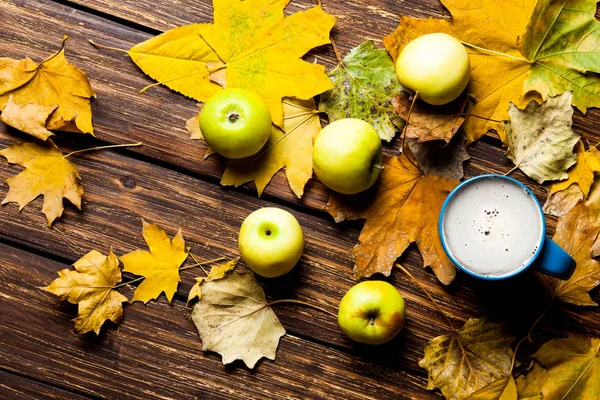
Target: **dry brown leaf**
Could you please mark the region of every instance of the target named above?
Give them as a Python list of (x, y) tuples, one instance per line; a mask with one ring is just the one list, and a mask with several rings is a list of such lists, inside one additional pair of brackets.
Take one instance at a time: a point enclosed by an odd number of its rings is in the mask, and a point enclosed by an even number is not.
[(418, 143), (415, 139), (408, 141), (408, 147), (414, 155), (420, 169), (426, 174), (436, 175), (445, 178), (458, 181), (463, 178), (464, 174), (463, 163), (471, 158), (467, 151), (464, 139), (462, 135), (456, 135), (449, 144), (441, 140)]
[(284, 132), (274, 126), (270, 138), (263, 148), (256, 155), (241, 159), (228, 160), (226, 168), (221, 181), (221, 185), (233, 185), (237, 187), (252, 180), (257, 188), (259, 197), (272, 178), (280, 169), (285, 168), (287, 179), (291, 189), (298, 198), (302, 197), (305, 185), (312, 176), (312, 158), (313, 140), (322, 128), (314, 99), (302, 100), (287, 98), (283, 100)]
[(325, 13), (320, 5), (285, 17), (283, 11), (289, 0), (276, 1), (265, 0), (242, 1), (238, 0), (213, 0), (214, 14), (214, 24), (199, 25), (200, 35), (217, 54), (222, 62), (206, 64), (211, 71), (211, 79), (225, 87), (249, 89), (258, 93), (269, 107), (273, 121), (278, 126), (283, 127), (282, 98), (287, 97), (309, 99), (333, 87), (322, 66), (304, 61), (300, 58), (314, 47), (329, 43), (329, 33), (335, 22), (335, 17)]
[(123, 271), (139, 275), (145, 278), (136, 289), (131, 302), (140, 301), (146, 303), (150, 300), (156, 299), (164, 292), (169, 302), (171, 302), (180, 281), (179, 270), (180, 266), (188, 257), (181, 229), (177, 233), (171, 242), (164, 230), (160, 228), (155, 224), (150, 224), (142, 219), (143, 227), (142, 233), (150, 251), (137, 250), (119, 257), (124, 265)]
[(595, 186), (586, 203), (579, 203), (566, 214), (559, 219), (553, 240), (573, 257), (576, 262), (576, 268), (570, 279), (565, 281), (544, 275), (539, 275), (552, 297), (560, 301), (582, 306), (594, 306), (598, 305), (590, 298), (589, 291), (600, 284), (600, 262), (592, 258), (597, 256), (600, 249), (600, 243), (598, 239), (600, 232), (600, 190)]
[(427, 370), (428, 374), (428, 390), (439, 388), (446, 399), (462, 399), (491, 383), (509, 375), (513, 352), (510, 346), (514, 338), (506, 332), (503, 324), (491, 322), (485, 318), (469, 319), (461, 329), (449, 335), (440, 336), (433, 339), (425, 346), (423, 359), (419, 361), (419, 366)]
[(578, 185), (575, 184), (568, 187), (567, 189), (559, 191), (549, 196), (543, 208), (545, 213), (551, 215), (558, 217), (562, 217), (572, 209), (577, 204), (584, 201), (584, 197), (583, 193)]
[(195, 278), (196, 283), (194, 285), (190, 290), (187, 301), (189, 303), (192, 299), (196, 298), (200, 299), (202, 295), (201, 288), (202, 283), (215, 280), (222, 279), (225, 277), (226, 273), (234, 269), (239, 259), (237, 258), (226, 262), (220, 265), (213, 266), (206, 277), (199, 277)]
[(48, 286), (46, 290), (71, 303), (78, 305), (78, 316), (74, 319), (76, 332), (80, 334), (94, 331), (98, 335), (104, 322), (109, 320), (115, 323), (120, 322), (123, 312), (122, 303), (129, 300), (115, 289), (121, 280), (121, 273), (118, 260), (111, 250), (107, 257), (94, 249), (73, 264), (75, 270), (65, 269), (58, 272), (59, 277)]
[[(410, 122), (404, 134), (407, 139), (415, 139), (419, 142), (423, 142), (437, 140), (442, 140), (449, 143), (464, 122), (465, 118), (460, 115), (466, 106), (466, 97), (462, 96), (448, 104), (443, 106), (431, 106), (417, 99), (410, 115)], [(405, 120), (407, 120), (412, 101), (409, 98), (408, 93), (404, 92), (402, 94), (393, 96), (392, 103), (395, 112)]]
[(572, 130), (572, 123), (573, 109), (571, 105), (572, 92), (566, 92), (560, 96), (548, 98), (542, 105), (532, 100), (523, 110), (519, 109), (511, 102), (509, 110), (510, 121), (505, 121), (505, 125), (507, 150), (506, 155), (521, 171), (539, 183), (546, 181), (568, 179), (567, 169), (577, 162), (577, 157), (573, 151), (581, 136)]
[[(535, 0), (507, 0), (499, 2), (480, 2), (474, 3), (470, 0), (442, 0), (443, 5), (452, 13), (452, 22), (438, 19), (430, 19), (424, 20), (403, 16), (396, 31), (384, 39), (384, 43), (394, 60), (405, 45), (414, 39), (425, 34), (436, 32), (447, 33), (463, 41), (485, 48), (522, 58), (517, 46), (517, 37), (524, 33), (536, 2)], [(507, 111), (511, 100), (521, 107), (525, 106), (530, 98), (522, 98), (523, 83), (530, 67), (529, 63), (502, 56), (496, 56), (468, 48), (472, 71), (471, 79), (466, 91), (474, 97), (475, 104), (467, 111), (471, 114), (499, 121), (508, 119)], [(495, 128), (504, 139), (503, 126), (497, 122), (478, 118), (468, 118), (464, 125), (465, 135), (469, 143), (476, 141), (488, 131)]]
[[(2, 118), (5, 123), (43, 140), (52, 134), (48, 130), (67, 130), (93, 134), (92, 119), (90, 101), (95, 94), (84, 72), (67, 61), (64, 54), (64, 48), (67, 37), (65, 36), (60, 50), (43, 61), (38, 65), (30, 59), (16, 60), (8, 58), (0, 58), (0, 110), (4, 110), (9, 103), (10, 97), (12, 103), (8, 111), (9, 115)], [(17, 115), (24, 112), (28, 115)], [(52, 113), (47, 112), (53, 107)], [(26, 124), (27, 119), (33, 120)]]
[(354, 270), (356, 280), (378, 272), (389, 276), (395, 259), (400, 257), (411, 243), (415, 242), (423, 257), (425, 267), (430, 265), (437, 277), (442, 283), (448, 285), (454, 278), (457, 271), (442, 248), (437, 227), (438, 217), (445, 198), (459, 182), (432, 175), (425, 175), (412, 164), (405, 155), (398, 158), (384, 158), (384, 168), (376, 185), (370, 191), (354, 196), (348, 196), (332, 193), (327, 206), (328, 211), (336, 221), (364, 219), (365, 224), (359, 237), (359, 244), (352, 250), (356, 260)]
[(229, 364), (238, 359), (243, 361), (249, 368), (253, 368), (263, 356), (274, 361), (280, 338), (287, 333), (267, 302), (264, 292), (252, 273), (241, 274), (233, 271), (228, 273), (225, 278), (201, 283), (202, 295), (198, 303), (194, 306), (191, 317), (197, 328), (202, 342), (204, 351), (213, 351), (221, 354), (223, 364)]
[(16, 176), (7, 179), (6, 182), (10, 187), (9, 191), (2, 203), (16, 202), (21, 210), (41, 194), (44, 198), (42, 212), (47, 216), (48, 226), (51, 226), (54, 220), (62, 215), (64, 209), (63, 204), (63, 198), (67, 199), (79, 209), (81, 209), (81, 201), (83, 193), (83, 189), (79, 182), (80, 177), (75, 167), (49, 138), (46, 142), (14, 143), (7, 148), (0, 151), (0, 155), (6, 158), (9, 163), (17, 164), (26, 168)]
[(533, 356), (548, 372), (548, 376), (541, 388), (544, 400), (591, 400), (600, 398), (600, 339), (577, 336), (569, 336), (568, 338), (558, 339), (553, 339), (543, 345)]

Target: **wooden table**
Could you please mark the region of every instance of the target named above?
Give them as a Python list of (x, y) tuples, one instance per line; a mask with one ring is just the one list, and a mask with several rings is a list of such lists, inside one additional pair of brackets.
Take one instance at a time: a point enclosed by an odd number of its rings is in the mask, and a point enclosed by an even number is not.
[[(204, 354), (185, 301), (197, 270), (183, 271), (183, 281), (171, 306), (165, 300), (127, 305), (122, 325), (105, 327), (101, 335), (74, 336), (71, 321), (77, 311), (41, 289), (55, 279), (57, 271), (67, 267), (92, 248), (107, 253), (111, 246), (118, 255), (146, 246), (141, 236), (141, 217), (163, 226), (171, 236), (180, 226), (193, 252), (203, 259), (237, 255), (236, 235), (243, 218), (259, 207), (274, 205), (293, 211), (306, 232), (306, 251), (295, 271), (280, 279), (261, 280), (270, 299), (291, 298), (314, 302), (334, 312), (340, 299), (353, 284), (351, 248), (357, 243), (360, 223), (335, 224), (323, 210), (328, 194), (321, 184), (312, 179), (302, 200), (295, 198), (280, 172), (259, 200), (252, 185), (235, 190), (218, 185), (224, 164), (216, 156), (202, 162), (206, 144), (190, 140), (184, 123), (196, 110), (195, 102), (159, 86), (140, 96), (136, 91), (152, 82), (122, 53), (95, 49), (87, 39), (125, 49), (177, 25), (212, 21), (211, 1), (145, 0), (1, 0), (0, 5), (0, 56), (21, 58), (27, 55), (39, 61), (57, 49), (64, 33), (70, 36), (66, 58), (87, 72), (98, 97), (92, 104), (97, 138), (106, 144), (144, 141), (144, 147), (82, 155), (73, 159), (80, 171), (86, 193), (82, 212), (68, 205), (63, 217), (48, 230), (39, 198), (20, 213), (15, 205), (0, 207), (0, 398), (219, 398), (425, 399), (441, 396), (426, 390), (427, 375), (417, 364), (427, 340), (450, 331), (417, 285), (396, 269), (390, 279), (407, 300), (408, 321), (398, 340), (376, 348), (359, 346), (343, 336), (333, 318), (317, 311), (290, 305), (277, 306), (275, 311), (289, 333), (281, 340), (276, 361), (262, 361), (253, 372), (238, 363), (223, 368), (217, 354)], [(461, 274), (450, 287), (442, 287), (428, 268), (424, 270), (419, 252), (413, 246), (401, 260), (436, 299), (457, 327), (469, 318), (485, 316), (507, 321), (513, 334), (521, 337), (546, 304), (539, 285), (531, 273), (505, 283), (485, 284)], [(399, 14), (448, 18), (448, 14), (437, 0), (325, 0), (325, 11), (340, 17), (333, 34), (342, 54), (366, 39), (379, 40), (396, 27)], [(600, 313), (597, 308), (555, 308), (534, 333), (535, 343), (522, 348), (519, 359), (525, 363), (529, 354), (548, 338), (571, 333), (600, 336)], [(466, 177), (488, 172), (507, 172), (511, 167), (497, 139), (488, 136), (469, 148), (472, 159), (466, 165)], [(592, 109), (585, 118), (576, 111), (574, 127), (594, 144), (600, 140), (600, 112)], [(87, 137), (60, 134), (56, 141), (62, 148), (85, 148), (99, 144)], [(324, 46), (306, 56), (331, 68), (336, 62), (331, 46)], [(0, 123), (1, 148), (26, 136)], [(545, 200), (545, 190), (517, 172), (514, 176), (532, 187), (541, 201)], [(10, 177), (20, 169), (0, 161), (0, 179)], [(314, 5), (309, 0), (294, 0), (287, 10), (291, 13)], [(0, 184), (0, 198), (4, 198), (9, 187)], [(557, 221), (549, 217), (550, 235)]]

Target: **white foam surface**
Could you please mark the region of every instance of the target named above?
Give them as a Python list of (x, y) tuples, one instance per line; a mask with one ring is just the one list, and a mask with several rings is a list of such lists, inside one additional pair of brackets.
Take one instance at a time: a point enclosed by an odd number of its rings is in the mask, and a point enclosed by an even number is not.
[(506, 179), (490, 177), (475, 180), (462, 187), (454, 196), (448, 206), (442, 221), (442, 234), (449, 252), (461, 266), (479, 275), (500, 277), (511, 273), (529, 263), (540, 245), (543, 234), (543, 219), (535, 199), (519, 185)]

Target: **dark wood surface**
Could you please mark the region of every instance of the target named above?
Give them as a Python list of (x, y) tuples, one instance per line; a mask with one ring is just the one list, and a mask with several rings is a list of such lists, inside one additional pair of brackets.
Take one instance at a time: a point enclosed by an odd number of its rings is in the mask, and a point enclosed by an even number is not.
[[(99, 98), (92, 103), (97, 140), (61, 133), (55, 141), (64, 149), (87, 148), (101, 143), (145, 142), (141, 148), (93, 153), (74, 157), (86, 192), (81, 213), (70, 205), (51, 230), (46, 227), (39, 198), (20, 212), (14, 204), (0, 207), (0, 398), (259, 398), (422, 399), (439, 397), (439, 393), (426, 391), (426, 373), (417, 366), (425, 343), (433, 337), (449, 332), (442, 319), (418, 287), (397, 270), (389, 279), (407, 299), (408, 323), (397, 340), (375, 349), (354, 344), (341, 333), (334, 318), (314, 310), (281, 304), (275, 311), (289, 333), (282, 340), (275, 361), (262, 361), (253, 372), (238, 363), (224, 368), (216, 354), (204, 354), (185, 301), (197, 272), (186, 270), (172, 306), (163, 297), (156, 303), (128, 305), (121, 326), (108, 326), (100, 336), (71, 334), (75, 307), (59, 303), (55, 297), (41, 290), (62, 270), (92, 248), (106, 253), (112, 247), (117, 255), (145, 246), (140, 233), (141, 217), (161, 225), (172, 236), (179, 226), (194, 254), (204, 259), (237, 255), (237, 232), (245, 216), (259, 207), (274, 205), (288, 209), (298, 218), (306, 233), (306, 251), (295, 271), (280, 279), (261, 280), (269, 299), (291, 298), (314, 302), (334, 312), (343, 294), (353, 285), (351, 250), (358, 238), (360, 223), (335, 224), (322, 209), (328, 198), (324, 186), (312, 179), (302, 200), (296, 199), (280, 172), (258, 200), (252, 184), (235, 190), (218, 185), (223, 163), (217, 156), (202, 162), (206, 144), (190, 140), (184, 122), (196, 112), (195, 102), (159, 86), (140, 96), (136, 91), (152, 82), (122, 53), (96, 49), (88, 44), (88, 39), (125, 49), (160, 32), (185, 23), (213, 21), (210, 1), (4, 0), (0, 3), (0, 56), (40, 60), (57, 49), (63, 34), (70, 35), (66, 57), (86, 72)], [(481, 283), (461, 274), (449, 288), (439, 284), (429, 269), (424, 269), (419, 253), (413, 246), (401, 259), (458, 326), (470, 317), (488, 316), (507, 321), (513, 333), (520, 337), (545, 306), (540, 287), (530, 273), (502, 284)], [(437, 0), (401, 1), (324, 1), (326, 11), (340, 17), (333, 34), (342, 54), (365, 39), (379, 40), (396, 27), (398, 14), (447, 18), (448, 14)], [(595, 308), (564, 307), (551, 312), (534, 335), (537, 342), (569, 333), (600, 336), (600, 312)], [(465, 166), (466, 177), (488, 172), (505, 172), (512, 168), (497, 140), (489, 136), (468, 149), (472, 158)], [(600, 140), (600, 111), (591, 110), (586, 117), (576, 112), (574, 128), (594, 144)], [(310, 52), (307, 58), (333, 67), (335, 58), (329, 45)], [(0, 148), (26, 136), (0, 123)], [(543, 189), (518, 173), (514, 176), (530, 186), (542, 201), (546, 195)], [(20, 170), (2, 161), (0, 171), (2, 181)], [(316, 2), (293, 1), (287, 12), (305, 9)], [(525, 346), (520, 357), (523, 362), (538, 345)], [(6, 195), (7, 185), (0, 185), (0, 199)], [(549, 218), (549, 232), (553, 232), (556, 220)], [(385, 150), (391, 154), (398, 143), (394, 143)]]

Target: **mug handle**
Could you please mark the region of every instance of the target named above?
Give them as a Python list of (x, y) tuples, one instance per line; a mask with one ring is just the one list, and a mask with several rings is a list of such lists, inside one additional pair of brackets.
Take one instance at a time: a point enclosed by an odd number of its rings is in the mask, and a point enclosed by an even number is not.
[(575, 260), (563, 249), (557, 244), (549, 238), (545, 237), (541, 251), (535, 262), (538, 271), (556, 278), (564, 280), (568, 280), (574, 272), (576, 264)]

